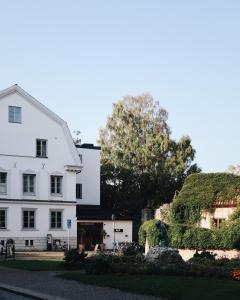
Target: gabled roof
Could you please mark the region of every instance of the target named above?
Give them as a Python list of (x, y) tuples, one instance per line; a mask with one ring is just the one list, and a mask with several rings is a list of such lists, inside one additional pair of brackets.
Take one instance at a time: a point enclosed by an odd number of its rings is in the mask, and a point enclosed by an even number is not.
[(58, 123), (62, 125), (67, 123), (56, 114), (29, 94), (18, 85), (16, 84), (14, 85), (1, 91), (0, 92), (0, 99), (15, 93), (20, 95), (34, 106), (50, 117), (52, 119)]
[(16, 84), (10, 87), (0, 91), (0, 100), (5, 97), (7, 96), (15, 93), (20, 95), (21, 96), (30, 103), (45, 114), (50, 118), (56, 122), (61, 126), (63, 130), (69, 146), (71, 150), (74, 160), (76, 165), (80, 165), (80, 162), (78, 154), (75, 146), (70, 132), (67, 123), (55, 113), (49, 109), (44, 105), (37, 100), (20, 87), (20, 86)]

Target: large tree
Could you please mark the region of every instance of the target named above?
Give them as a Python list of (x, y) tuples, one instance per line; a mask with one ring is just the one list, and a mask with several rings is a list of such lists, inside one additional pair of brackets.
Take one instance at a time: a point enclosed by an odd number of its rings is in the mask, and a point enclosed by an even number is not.
[(171, 139), (171, 133), (167, 123), (168, 115), (166, 111), (148, 94), (144, 94), (136, 97), (126, 96), (120, 101), (113, 105), (113, 113), (108, 117), (106, 127), (100, 130), (100, 135), (99, 142), (102, 148), (101, 156), (102, 172), (102, 200), (105, 205), (123, 209), (133, 209), (147, 207), (156, 207), (163, 203), (171, 201), (176, 190), (180, 189), (186, 176), (190, 173), (198, 171), (197, 166), (192, 164), (195, 155), (195, 151), (188, 136), (183, 137), (177, 142)]

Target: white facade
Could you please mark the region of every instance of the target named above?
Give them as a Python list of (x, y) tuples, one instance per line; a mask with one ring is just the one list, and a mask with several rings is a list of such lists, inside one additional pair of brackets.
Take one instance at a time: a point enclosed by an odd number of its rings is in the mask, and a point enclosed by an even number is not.
[(111, 250), (113, 249), (114, 241), (114, 229), (121, 232), (115, 232), (115, 241), (116, 243), (123, 242), (132, 242), (132, 230), (133, 232), (132, 224), (132, 220), (115, 220), (115, 225), (113, 225), (113, 221), (109, 220), (97, 220), (97, 219), (93, 221), (85, 220), (86, 221), (83, 220), (77, 221), (81, 224), (102, 223), (103, 225), (103, 229), (105, 230), (106, 234), (104, 238), (103, 237), (103, 242), (105, 245), (105, 249), (107, 250)]
[[(82, 172), (77, 174), (77, 183), (82, 184), (82, 195), (81, 199), (77, 199), (77, 204), (84, 205), (100, 205), (100, 147), (94, 147), (92, 144), (84, 144), (77, 148), (79, 154), (80, 160), (83, 166)], [(86, 145), (86, 148), (81, 148), (85, 145)]]
[[(72, 246), (76, 247), (77, 228), (76, 217), (76, 174), (81, 168), (81, 162), (66, 123), (60, 118), (24, 91), (16, 85), (0, 92), (0, 130), (1, 134), (0, 153), (0, 174), (6, 174), (0, 183), (0, 219), (0, 241), (5, 241), (10, 238), (15, 239), (16, 249), (26, 250), (35, 249), (46, 249), (46, 234), (52, 234), (53, 239), (67, 241), (67, 219), (71, 219), (70, 241)], [(12, 122), (11, 118), (17, 117), (10, 111), (10, 107), (21, 108), (21, 122)], [(38, 140), (43, 140), (46, 145), (46, 153), (37, 158), (37, 151), (43, 151)], [(34, 217), (29, 214), (25, 211), (33, 211)], [(31, 246), (25, 241), (31, 239)], [(31, 218), (35, 218), (33, 223), (29, 223)], [(3, 219), (5, 209), (5, 227)], [(6, 177), (6, 186), (4, 186)]]

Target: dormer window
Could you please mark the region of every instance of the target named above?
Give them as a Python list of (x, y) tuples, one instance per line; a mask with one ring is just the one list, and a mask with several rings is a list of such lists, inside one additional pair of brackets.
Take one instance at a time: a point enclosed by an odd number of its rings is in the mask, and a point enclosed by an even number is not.
[(46, 158), (47, 156), (47, 140), (41, 139), (37, 139), (36, 144), (36, 156), (38, 157), (42, 157)]
[(22, 109), (21, 107), (13, 106), (9, 106), (9, 122), (12, 123), (21, 123), (22, 121)]

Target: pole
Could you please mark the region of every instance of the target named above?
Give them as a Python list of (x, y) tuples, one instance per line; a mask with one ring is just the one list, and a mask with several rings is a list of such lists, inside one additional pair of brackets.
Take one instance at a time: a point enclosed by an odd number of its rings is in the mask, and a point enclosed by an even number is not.
[(116, 215), (112, 214), (113, 228), (113, 250), (115, 253), (116, 248), (115, 233), (115, 216)]
[(68, 252), (70, 249), (70, 229), (68, 227)]

